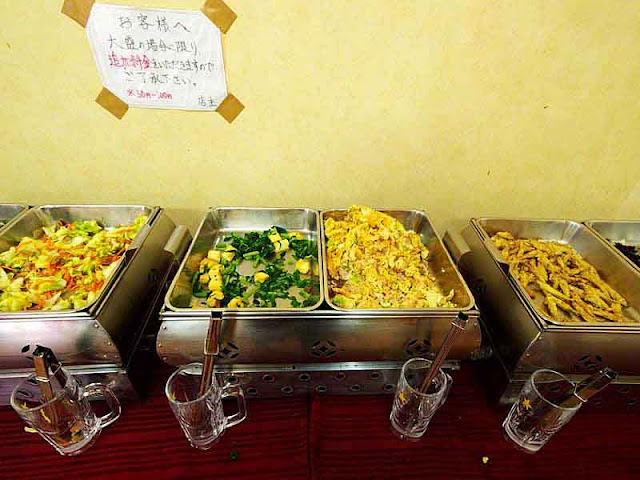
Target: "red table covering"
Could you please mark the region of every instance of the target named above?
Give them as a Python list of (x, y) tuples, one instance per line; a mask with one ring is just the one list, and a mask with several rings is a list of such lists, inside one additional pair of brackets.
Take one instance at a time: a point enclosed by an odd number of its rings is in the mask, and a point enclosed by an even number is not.
[(76, 478), (107, 479), (195, 479), (199, 478), (332, 479), (410, 478), (418, 472), (422, 479), (595, 479), (640, 478), (640, 453), (635, 439), (640, 429), (640, 408), (634, 397), (619, 386), (611, 386), (604, 402), (587, 406), (537, 454), (531, 455), (516, 450), (502, 438), (501, 424), (507, 409), (487, 404), (482, 384), (471, 367), (453, 373), (454, 383), (449, 399), (434, 418), (425, 437), (417, 443), (404, 442), (391, 434), (388, 419), (392, 396), (326, 397), (292, 398), (248, 401), (249, 419), (228, 431), (217, 446), (204, 452), (189, 447), (162, 393), (169, 370), (157, 367), (153, 375), (153, 387), (145, 400), (124, 406), (122, 417), (104, 431), (92, 449), (78, 457), (65, 458), (59, 455), (37, 435), (24, 432), (22, 423), (10, 407), (0, 407), (0, 479), (47, 479)]

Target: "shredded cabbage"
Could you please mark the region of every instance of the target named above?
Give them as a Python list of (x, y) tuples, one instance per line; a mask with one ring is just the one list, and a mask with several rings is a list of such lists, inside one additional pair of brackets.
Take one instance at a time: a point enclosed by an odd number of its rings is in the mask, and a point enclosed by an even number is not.
[(38, 238), (24, 237), (19, 244), (0, 253), (0, 311), (43, 310), (64, 310), (82, 308), (94, 301), (107, 278), (115, 271), (118, 261), (147, 220), (147, 216), (139, 216), (132, 224), (113, 228), (103, 228), (94, 220), (76, 222), (69, 224), (59, 223), (43, 228), (43, 234)]

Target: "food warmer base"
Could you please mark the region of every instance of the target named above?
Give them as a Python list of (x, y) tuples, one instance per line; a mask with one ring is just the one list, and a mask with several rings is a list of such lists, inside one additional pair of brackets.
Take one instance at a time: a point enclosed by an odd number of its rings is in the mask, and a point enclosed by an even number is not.
[[(409, 357), (432, 357), (441, 345), (455, 315), (417, 316), (391, 316), (351, 315), (331, 310), (317, 310), (301, 314), (279, 315), (252, 314), (239, 312), (221, 313), (222, 326), (217, 371), (222, 375), (242, 384), (250, 396), (259, 397), (286, 396), (313, 392), (344, 395), (385, 393), (393, 390), (401, 366)], [(161, 313), (162, 325), (158, 334), (157, 351), (164, 363), (174, 366), (203, 361), (203, 347), (211, 316), (186, 318), (166, 310)], [(487, 352), (481, 346), (481, 334), (478, 319), (479, 313), (476, 309), (468, 311), (469, 323), (451, 352), (448, 367), (454, 367), (459, 360), (480, 358)]]
[(640, 389), (640, 366), (636, 361), (637, 353), (640, 349), (640, 326), (590, 325), (560, 325), (544, 322), (523, 301), (517, 289), (509, 280), (508, 275), (495, 260), (486, 245), (486, 235), (473, 219), (460, 233), (448, 232), (443, 239), (473, 294), (482, 313), (483, 338), (494, 354), (484, 371), (487, 384), (499, 394), (495, 396), (502, 404), (511, 404), (532, 372), (541, 368), (550, 368), (561, 372), (577, 382), (607, 365), (621, 373), (615, 383), (624, 385), (633, 390)]
[(148, 349), (152, 355), (154, 350), (144, 343), (152, 344), (159, 326), (158, 313), (163, 303), (164, 296), (191, 239), (189, 232), (184, 226), (177, 227), (162, 209), (155, 208), (144, 241), (137, 248), (135, 254), (103, 302), (94, 309), (69, 315), (62, 314), (20, 318), (0, 318), (0, 405), (9, 405), (12, 388), (34, 371), (22, 349), (26, 345), (43, 345), (52, 348), (63, 365), (85, 384), (98, 381), (108, 383), (121, 399), (136, 398), (136, 381), (131, 378), (132, 370), (140, 358), (140, 350)]
[(318, 211), (314, 209), (221, 207), (210, 209), (204, 217), (165, 301), (156, 348), (159, 356), (165, 363), (174, 366), (203, 361), (204, 342), (212, 318), (221, 321), (219, 352), (216, 362), (218, 369), (233, 372), (232, 378), (245, 386), (253, 396), (283, 396), (314, 391), (329, 394), (383, 393), (393, 385), (403, 362), (412, 357), (435, 355), (460, 309), (469, 315), (469, 323), (448, 357), (455, 361), (477, 357), (481, 349), (481, 334), (478, 319), (479, 314), (472, 296), (428, 218), (423, 212), (414, 210), (382, 210), (396, 219), (408, 230), (418, 233), (423, 244), (429, 248), (432, 269), (437, 272), (445, 290), (454, 289), (459, 309), (351, 310), (332, 308), (326, 298), (315, 308), (303, 309), (295, 308), (225, 310), (181, 306), (184, 298), (191, 298), (191, 278), (186, 273), (186, 265), (195, 266), (224, 232), (262, 231), (276, 225), (302, 233), (307, 238), (318, 240), (322, 250), (319, 254), (320, 278), (324, 292), (328, 293), (325, 279), (324, 258), (326, 251), (322, 225), (324, 216), (343, 216), (345, 211)]

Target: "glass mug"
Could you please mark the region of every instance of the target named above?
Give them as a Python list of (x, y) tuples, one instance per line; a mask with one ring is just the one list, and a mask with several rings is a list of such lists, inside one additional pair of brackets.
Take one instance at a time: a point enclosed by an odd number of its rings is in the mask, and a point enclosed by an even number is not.
[(563, 375), (553, 370), (543, 369), (535, 371), (527, 381), (520, 394), (503, 423), (505, 438), (519, 448), (529, 453), (536, 453), (557, 432), (572, 419), (582, 404), (582, 402), (573, 407), (563, 407), (555, 404), (566, 398), (566, 393), (574, 390), (575, 384)]
[[(120, 402), (108, 386), (96, 383), (81, 387), (73, 376), (65, 372), (64, 375), (52, 376), (48, 383), (52, 396), (47, 398), (43, 393), (34, 374), (22, 381), (14, 390), (11, 396), (11, 405), (22, 419), (62, 455), (67, 456), (78, 455), (92, 446), (103, 429), (118, 419), (121, 413)], [(96, 416), (88, 400), (92, 397), (101, 397), (110, 408), (110, 412), (103, 416)], [(62, 386), (57, 378), (66, 379)]]
[[(218, 384), (215, 374), (213, 374), (212, 385), (204, 395), (198, 396), (203, 364), (194, 363), (181, 367), (170, 376), (166, 384), (165, 393), (176, 418), (180, 425), (191, 446), (198, 449), (207, 450), (217, 443), (226, 429), (238, 424), (247, 417), (244, 394), (239, 386), (228, 384), (221, 388)], [(230, 416), (225, 416), (221, 400), (228, 397), (236, 398), (238, 406), (238, 412)]]
[(432, 387), (426, 394), (419, 391), (426, 374), (432, 362), (422, 358), (414, 358), (409, 360), (403, 365), (398, 382), (393, 402), (390, 418), (391, 424), (395, 433), (405, 440), (417, 439), (424, 435), (433, 416), (438, 409), (445, 402), (452, 384), (452, 378), (441, 369), (432, 382)]

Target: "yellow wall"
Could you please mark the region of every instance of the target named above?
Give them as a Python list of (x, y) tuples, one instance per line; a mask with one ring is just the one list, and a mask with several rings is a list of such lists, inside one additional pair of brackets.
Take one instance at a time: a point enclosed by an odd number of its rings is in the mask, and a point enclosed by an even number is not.
[[(588, 218), (640, 217), (640, 1), (549, 1), (227, 0), (239, 17), (224, 41), (228, 85), (247, 107), (231, 126), (216, 114), (133, 109), (120, 122), (93, 102), (101, 86), (83, 29), (59, 12), (63, 0), (4, 1), (0, 3), (0, 65), (2, 169), (0, 176), (1, 200), (36, 203), (146, 203), (167, 206), (177, 219), (194, 226), (206, 206), (223, 205), (345, 206), (354, 203), (425, 208), (441, 232), (479, 215)], [(198, 9), (200, 0), (129, 0), (130, 5)]]

